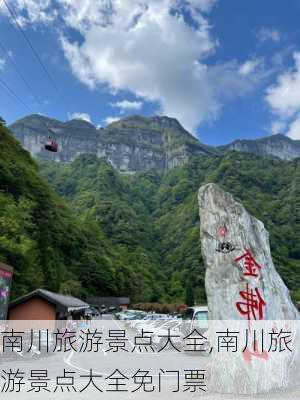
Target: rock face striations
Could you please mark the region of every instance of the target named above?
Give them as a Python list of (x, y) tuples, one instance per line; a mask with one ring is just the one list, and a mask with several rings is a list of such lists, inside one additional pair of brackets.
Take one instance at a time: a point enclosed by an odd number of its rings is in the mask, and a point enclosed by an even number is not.
[[(109, 161), (116, 169), (122, 172), (130, 173), (152, 169), (166, 170), (185, 163), (193, 155), (200, 155), (217, 154), (216, 150), (202, 144), (182, 127), (176, 119), (165, 117), (156, 117), (148, 118), (136, 116), (125, 118), (109, 125), (105, 128), (96, 129), (91, 123), (81, 120), (72, 120), (65, 123), (38, 115), (31, 115), (16, 122), (9, 127), (22, 144), (32, 155), (67, 163), (72, 161), (81, 154), (94, 154)], [(59, 153), (51, 154), (43, 149), (45, 143), (49, 136), (53, 138), (59, 143)]]
[(228, 145), (223, 147), (223, 149), (228, 150), (235, 150), (235, 151), (251, 153), (260, 156), (269, 156), (279, 158), (285, 160), (292, 160), (296, 158), (300, 157), (300, 140), (293, 140), (286, 136), (281, 134), (276, 134), (278, 135), (274, 135), (255, 140), (237, 140)]
[(220, 392), (245, 394), (266, 392), (279, 388), (289, 388), (299, 383), (300, 361), (299, 332), (299, 314), (292, 302), (287, 288), (275, 268), (271, 256), (269, 242), (269, 236), (262, 222), (249, 214), (241, 204), (234, 200), (231, 194), (224, 192), (217, 184), (207, 184), (200, 188), (198, 196), (201, 222), (200, 230), (202, 253), (206, 268), (205, 284), (209, 311), (209, 320), (231, 320), (229, 328), (235, 331), (236, 324), (244, 322), (252, 333), (254, 329), (253, 324), (258, 322), (267, 324), (267, 320), (287, 321), (288, 328), (294, 320), (293, 324), (296, 329), (297, 340), (292, 354), (287, 351), (283, 356), (252, 351), (251, 340), (247, 353), (228, 353), (223, 356), (213, 356), (212, 361), (211, 382), (214, 389)]
[[(157, 116), (149, 118), (138, 116), (127, 117), (104, 128), (97, 129), (93, 124), (79, 119), (64, 122), (33, 114), (17, 121), (9, 127), (22, 144), (32, 155), (65, 163), (71, 162), (81, 154), (93, 154), (100, 158), (104, 157), (108, 161), (120, 172), (131, 173), (153, 169), (164, 171), (185, 164), (192, 156), (213, 155), (220, 155), (229, 150), (252, 153), (258, 156), (269, 156), (287, 160), (292, 160), (300, 156), (300, 142), (281, 135), (274, 135), (256, 140), (238, 140), (226, 146), (214, 147), (205, 145), (184, 129), (176, 119), (163, 116)], [(59, 143), (59, 153), (52, 154), (44, 150), (44, 145), (49, 135)]]

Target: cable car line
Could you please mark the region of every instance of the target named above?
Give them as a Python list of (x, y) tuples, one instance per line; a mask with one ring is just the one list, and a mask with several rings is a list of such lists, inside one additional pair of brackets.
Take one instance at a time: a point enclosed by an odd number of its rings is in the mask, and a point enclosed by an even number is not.
[[(34, 47), (26, 33), (18, 21), (17, 16), (14, 10), (9, 6), (7, 0), (2, 0), (7, 9), (17, 28), (20, 32), (33, 53), (36, 59), (40, 65), (48, 79), (60, 97), (62, 96), (55, 81), (52, 77), (35, 48)], [(8, 92), (11, 96), (15, 98), (30, 112), (32, 112), (30, 109), (16, 93), (0, 78), (0, 83)], [(45, 150), (52, 152), (58, 152), (58, 143), (53, 139), (50, 136), (48, 140), (44, 145)], [(23, 78), (24, 83), (27, 81)], [(12, 61), (11, 57), (8, 58)], [(5, 49), (4, 45), (2, 48)], [(14, 66), (16, 64), (13, 62)]]
[(19, 96), (15, 93), (13, 89), (11, 89), (0, 77), (0, 84), (7, 90), (10, 95), (16, 99), (31, 113), (33, 113), (33, 112)]
[(17, 16), (13, 9), (9, 6), (6, 0), (2, 0), (4, 4), (9, 12), (16, 25), (16, 26), (22, 35), (24, 39), (27, 43), (44, 72), (54, 88), (59, 95), (61, 96), (61, 94), (54, 80), (41, 59), (38, 53), (35, 49), (31, 42), (26, 33), (22, 27), (19, 23), (17, 19)]
[(29, 91), (31, 95), (35, 100), (37, 103), (41, 103), (40, 102), (35, 95), (32, 88), (24, 76), (19, 69), (16, 63), (13, 58), (9, 53), (9, 52), (0, 39), (0, 48), (1, 48), (3, 52), (10, 61), (12, 64), (15, 70)]

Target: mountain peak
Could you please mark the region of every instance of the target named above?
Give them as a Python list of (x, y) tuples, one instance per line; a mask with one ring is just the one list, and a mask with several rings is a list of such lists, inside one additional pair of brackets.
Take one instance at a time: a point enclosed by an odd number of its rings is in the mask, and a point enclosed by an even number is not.
[[(100, 130), (87, 121), (76, 119), (65, 122), (59, 121), (38, 115), (31, 115), (13, 123), (10, 128), (26, 149), (34, 155), (60, 162), (70, 162), (82, 154), (93, 154), (100, 158), (104, 158), (108, 161), (117, 169), (123, 172), (130, 173), (155, 169), (163, 171), (184, 164), (194, 155), (216, 154), (216, 150), (203, 145), (194, 137), (185, 130), (176, 119), (164, 116), (146, 117), (137, 115), (124, 118), (109, 125), (105, 128)], [(58, 142), (59, 151), (53, 154), (46, 151), (43, 146), (50, 135)]]
[(107, 126), (123, 126), (127, 125), (132, 126), (147, 126), (154, 125), (161, 128), (171, 128), (180, 130), (185, 131), (184, 129), (177, 119), (166, 116), (157, 116), (147, 117), (139, 115), (133, 115), (121, 119), (110, 124)]
[(11, 125), (23, 123), (24, 124), (41, 123), (45, 124), (48, 122), (60, 122), (58, 121), (42, 114), (37, 114), (37, 113), (35, 114), (30, 114), (24, 117), (19, 119), (13, 124)]
[(176, 118), (170, 117), (164, 115), (162, 116), (154, 116), (149, 119), (153, 121), (153, 122), (158, 123), (165, 126), (170, 127), (182, 129), (184, 129), (180, 123)]
[(82, 126), (83, 127), (87, 127), (95, 129), (95, 128), (94, 124), (86, 120), (78, 118), (74, 118), (74, 119), (69, 120), (65, 122), (64, 121), (64, 125), (70, 127), (74, 126), (78, 127)]

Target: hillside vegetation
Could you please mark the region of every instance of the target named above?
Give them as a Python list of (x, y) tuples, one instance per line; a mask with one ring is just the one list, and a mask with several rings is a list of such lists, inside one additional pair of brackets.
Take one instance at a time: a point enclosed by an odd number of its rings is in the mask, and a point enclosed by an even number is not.
[[(116, 250), (113, 242), (109, 240), (97, 220), (90, 218), (83, 218), (80, 214), (80, 207), (74, 212), (40, 175), (36, 164), (30, 156), (12, 136), (2, 122), (0, 126), (0, 261), (10, 264), (15, 268), (12, 290), (12, 296), (16, 297), (39, 287), (44, 287), (51, 290), (82, 296), (101, 294), (102, 295), (124, 294), (130, 293), (134, 296), (140, 293), (139, 282), (150, 280), (144, 286), (150, 286), (155, 279), (150, 270), (145, 274), (142, 260), (135, 261), (138, 265), (133, 262), (126, 252), (121, 249)], [(143, 258), (142, 251), (138, 257)], [(87, 198), (83, 203), (88, 204)]]
[[(136, 282), (137, 286), (141, 288), (139, 295), (134, 295), (134, 300), (176, 302), (205, 302), (204, 281), (204, 270), (199, 241), (199, 221), (197, 201), (197, 191), (200, 185), (210, 182), (216, 182), (239, 199), (252, 214), (263, 221), (270, 233), (271, 250), (276, 267), (287, 285), (291, 290), (295, 300), (300, 300), (300, 236), (299, 232), (300, 208), (300, 159), (288, 162), (229, 151), (223, 157), (213, 156), (199, 157), (182, 167), (176, 167), (164, 175), (154, 171), (128, 176), (119, 174), (106, 162), (89, 155), (82, 156), (71, 164), (65, 165), (41, 162), (41, 171), (58, 193), (63, 196), (74, 211), (88, 221), (95, 221), (110, 239), (116, 252), (125, 256), (134, 270), (149, 274), (149, 280)], [(150, 280), (154, 275), (156, 285)]]
[(271, 249), (276, 267), (290, 289), (295, 300), (300, 300), (300, 236), (299, 231), (300, 159), (289, 162), (260, 158), (254, 155), (230, 152), (222, 156), (204, 156), (196, 158), (184, 166), (175, 168), (164, 174), (153, 171), (128, 176), (120, 174), (105, 161), (90, 155), (83, 155), (72, 163), (65, 165), (42, 161), (38, 165), (13, 137), (3, 123), (0, 123), (0, 260), (15, 267), (12, 292), (13, 298), (39, 287), (84, 297), (95, 295), (129, 295), (134, 302), (205, 302), (204, 281), (204, 270), (199, 241), (199, 220), (197, 202), (197, 191), (200, 185), (210, 182), (216, 182), (239, 199), (252, 214), (263, 221), (270, 233)]

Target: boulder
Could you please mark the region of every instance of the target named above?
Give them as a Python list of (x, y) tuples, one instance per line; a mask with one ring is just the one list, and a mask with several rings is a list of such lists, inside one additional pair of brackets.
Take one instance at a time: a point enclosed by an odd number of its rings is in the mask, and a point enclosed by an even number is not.
[(232, 195), (224, 191), (217, 185), (210, 183), (201, 187), (198, 195), (200, 214), (200, 230), (202, 253), (206, 268), (205, 283), (210, 320), (227, 320), (227, 327), (237, 327), (237, 323), (244, 321), (250, 327), (249, 331), (252, 335), (255, 324), (262, 323), (268, 328), (277, 321), (281, 328), (281, 322), (285, 320), (284, 327), (293, 328), (293, 340), (297, 344), (292, 352), (286, 351), (281, 357), (276, 353), (262, 353), (262, 357), (249, 356), (248, 363), (244, 352), (222, 354), (212, 353), (211, 386), (215, 391), (226, 393), (251, 394), (293, 387), (299, 383), (300, 360), (299, 331), (299, 313), (293, 303), (288, 290), (275, 268), (271, 256), (268, 233), (263, 223), (248, 213), (241, 203), (235, 201)]

